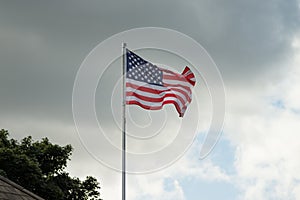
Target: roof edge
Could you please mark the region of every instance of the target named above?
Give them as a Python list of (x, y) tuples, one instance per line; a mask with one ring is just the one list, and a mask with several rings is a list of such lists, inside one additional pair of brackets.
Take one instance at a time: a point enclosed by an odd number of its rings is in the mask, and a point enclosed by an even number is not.
[(35, 198), (37, 200), (46, 200), (33, 193), (23, 187), (12, 181), (7, 178), (4, 177), (0, 175), (0, 180), (1, 180), (12, 186), (21, 191), (25, 193), (33, 198)]

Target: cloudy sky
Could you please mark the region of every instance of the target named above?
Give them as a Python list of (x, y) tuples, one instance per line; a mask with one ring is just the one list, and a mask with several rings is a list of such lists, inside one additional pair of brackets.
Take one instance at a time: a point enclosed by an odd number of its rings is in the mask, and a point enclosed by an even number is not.
[[(178, 161), (154, 173), (128, 176), (127, 198), (134, 200), (197, 200), (201, 199), (214, 200), (220, 199), (233, 200), (300, 199), (300, 138), (299, 134), (300, 128), (300, 68), (300, 21), (299, 2), (295, 0), (280, 0), (264, 1), (252, 0), (236, 1), (206, 0), (122, 1), (110, 0), (66, 1), (1, 0), (0, 5), (0, 128), (8, 129), (13, 137), (19, 139), (31, 134), (36, 140), (47, 136), (55, 143), (63, 145), (71, 143), (75, 149), (67, 170), (74, 176), (83, 177), (90, 175), (96, 176), (101, 184), (101, 192), (104, 199), (120, 199), (121, 173), (101, 164), (97, 158), (95, 150), (89, 144), (101, 146), (105, 143), (94, 138), (93, 133), (100, 127), (87, 127), (86, 133), (78, 133), (73, 119), (72, 106), (72, 94), (76, 76), (86, 56), (100, 43), (113, 35), (130, 29), (144, 27), (158, 27), (172, 29), (187, 35), (202, 45), (217, 65), (224, 81), (226, 96), (226, 116), (221, 138), (212, 152), (204, 159), (199, 159), (200, 147), (205, 137), (211, 109), (207, 100), (209, 96), (199, 77), (198, 83), (195, 88), (197, 95), (191, 106), (198, 104), (197, 118), (193, 109), (188, 110), (187, 116), (191, 123), (195, 117), (201, 121), (192, 145)], [(116, 121), (105, 117), (106, 112), (112, 113), (116, 105), (112, 104), (112, 91), (119, 77), (115, 75), (119, 60), (115, 60), (108, 69), (103, 77), (99, 82), (96, 97), (96, 112), (104, 130), (117, 147), (120, 136)], [(168, 106), (163, 111), (150, 113), (130, 107), (132, 121), (139, 123), (138, 129), (151, 118), (151, 129), (162, 126), (156, 119), (160, 119), (163, 113), (176, 115), (173, 106)], [(183, 121), (171, 116), (160, 133), (162, 138), (150, 144), (130, 146), (132, 151), (150, 150), (161, 147), (173, 137), (171, 129)], [(153, 51), (140, 51), (141, 55), (160, 63), (176, 62), (175, 58)], [(179, 58), (177, 71), (185, 63)], [(201, 63), (193, 68), (201, 71)]]

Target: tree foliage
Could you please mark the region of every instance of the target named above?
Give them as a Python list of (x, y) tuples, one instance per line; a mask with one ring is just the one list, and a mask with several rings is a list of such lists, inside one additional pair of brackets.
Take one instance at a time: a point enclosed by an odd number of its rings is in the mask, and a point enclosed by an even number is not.
[(66, 172), (64, 170), (67, 165), (67, 161), (69, 160), (73, 149), (71, 145), (61, 146), (52, 143), (46, 138), (44, 138), (40, 141), (33, 141), (31, 136), (25, 137), (19, 142), (13, 139), (9, 139), (9, 131), (1, 129), (0, 132), (0, 174), (19, 184), (25, 188), (46, 199), (53, 200), (53, 199), (58, 200), (100, 200), (99, 185), (96, 178), (89, 176), (83, 181), (76, 177), (72, 177)]

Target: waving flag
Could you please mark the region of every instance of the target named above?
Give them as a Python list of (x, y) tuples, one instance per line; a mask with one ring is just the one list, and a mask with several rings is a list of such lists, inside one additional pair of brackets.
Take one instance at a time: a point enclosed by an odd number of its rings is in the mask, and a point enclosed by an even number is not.
[(126, 52), (126, 104), (133, 104), (138, 105), (143, 108), (149, 110), (158, 110), (162, 108), (165, 104), (173, 104), (178, 112), (180, 117), (183, 117), (188, 105), (190, 104), (192, 97), (192, 88), (196, 83), (194, 74), (192, 72), (187, 66), (182, 73), (183, 74), (179, 74), (169, 70), (157, 67), (157, 66), (145, 60), (134, 53), (127, 49)]

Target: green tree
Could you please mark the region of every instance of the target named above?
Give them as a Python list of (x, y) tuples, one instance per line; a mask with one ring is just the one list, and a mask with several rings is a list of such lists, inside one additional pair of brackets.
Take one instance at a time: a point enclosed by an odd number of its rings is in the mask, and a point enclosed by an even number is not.
[(53, 200), (53, 199), (58, 200), (100, 200), (99, 185), (96, 178), (89, 176), (83, 181), (76, 177), (72, 177), (66, 172), (64, 170), (73, 150), (71, 145), (61, 146), (51, 143), (48, 138), (44, 138), (40, 141), (33, 141), (31, 136), (25, 137), (19, 142), (13, 139), (9, 139), (9, 131), (2, 129), (0, 132), (0, 174), (19, 184), (25, 188), (46, 199)]

